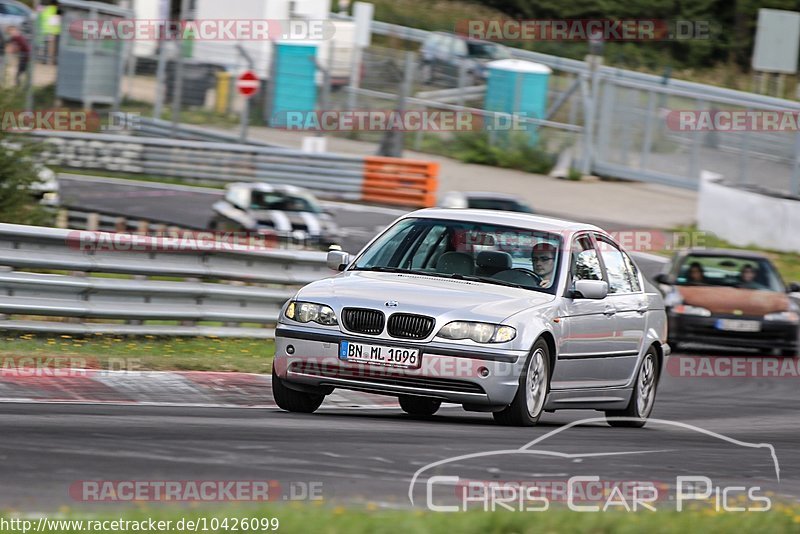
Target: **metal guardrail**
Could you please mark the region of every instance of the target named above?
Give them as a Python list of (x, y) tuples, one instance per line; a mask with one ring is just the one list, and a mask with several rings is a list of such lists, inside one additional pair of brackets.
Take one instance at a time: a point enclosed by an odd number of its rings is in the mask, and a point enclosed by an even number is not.
[(260, 181), (278, 183), (290, 183), (307, 188), (328, 197), (355, 200), (360, 199), (363, 179), (364, 157), (323, 153), (306, 153), (299, 150), (227, 143), (219, 143), (106, 134), (92, 134), (73, 132), (40, 131), (33, 134), (48, 140), (50, 147), (44, 156), (48, 164), (74, 168), (95, 169), (180, 178), (189, 181), (224, 183), (240, 181)]
[[(106, 212), (90, 211), (67, 207), (58, 211), (55, 223), (55, 227), (96, 232), (130, 233), (138, 235), (157, 236), (164, 236), (177, 235), (195, 230), (209, 231), (206, 227), (178, 225), (167, 221), (144, 218), (123, 216)], [(263, 233), (265, 243), (276, 249), (307, 250), (319, 250), (324, 244), (317, 239), (309, 237), (305, 232), (278, 232), (273, 231)]]
[[(374, 200), (376, 196), (375, 185), (369, 176), (380, 166), (384, 174), (392, 174), (397, 180), (382, 184), (379, 195), (385, 203), (414, 207), (432, 207), (437, 185), (438, 164), (393, 158), (303, 152), (294, 149), (227, 143), (222, 143), (62, 131), (38, 131), (31, 134), (48, 140), (48, 147), (42, 156), (47, 164), (73, 168), (92, 169), (178, 178), (188, 181), (218, 183), (227, 183), (240, 181), (278, 183), (287, 183), (307, 188), (325, 198), (344, 200)], [(427, 174), (420, 174), (421, 165)]]
[[(0, 273), (0, 312), (5, 320), (0, 320), (0, 330), (18, 330), (32, 332), (94, 333), (101, 332), (166, 335), (207, 335), (269, 338), (281, 306), (292, 294), (292, 288), (333, 274), (325, 265), (325, 253), (309, 251), (256, 250), (240, 244), (164, 238), (0, 224), (0, 265), (10, 270)], [(31, 320), (31, 317), (61, 317), (63, 321)], [(29, 271), (66, 271), (71, 274), (41, 274)], [(146, 277), (173, 278), (178, 280), (150, 279)], [(93, 273), (102, 273), (107, 276), (89, 276)]]
[[(172, 122), (153, 118), (141, 117), (137, 119), (136, 128), (131, 132), (137, 136), (214, 142), (243, 144), (239, 135), (222, 132), (198, 126), (179, 123), (173, 126)], [(288, 148), (281, 145), (270, 144), (248, 138), (246, 145), (263, 146), (277, 148)]]

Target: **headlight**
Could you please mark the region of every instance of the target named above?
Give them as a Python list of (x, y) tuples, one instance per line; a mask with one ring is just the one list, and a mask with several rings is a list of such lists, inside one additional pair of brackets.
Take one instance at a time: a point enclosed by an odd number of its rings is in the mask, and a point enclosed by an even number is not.
[(692, 315), (705, 317), (709, 317), (711, 313), (708, 309), (696, 306), (683, 304), (674, 307), (673, 310), (676, 313), (684, 315)]
[(330, 326), (338, 324), (334, 311), (329, 306), (307, 302), (292, 301), (287, 307), (284, 313), (285, 317), (301, 323), (315, 322), (323, 325)]
[(488, 323), (459, 321), (455, 321), (449, 323), (440, 329), (437, 336), (442, 338), (455, 340), (470, 339), (478, 343), (500, 343), (513, 340), (516, 335), (516, 330), (512, 327), (504, 325), (497, 325)]
[(780, 321), (785, 322), (796, 323), (800, 322), (800, 316), (797, 312), (791, 311), (785, 311), (783, 312), (778, 312), (766, 314), (764, 317), (764, 320), (769, 321)]

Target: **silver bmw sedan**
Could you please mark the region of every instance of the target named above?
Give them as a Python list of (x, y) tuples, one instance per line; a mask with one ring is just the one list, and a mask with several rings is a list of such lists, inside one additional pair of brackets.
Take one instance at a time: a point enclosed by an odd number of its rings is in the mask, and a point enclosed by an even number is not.
[(631, 257), (605, 232), (596, 226), (519, 213), (469, 209), (424, 209), (402, 216), (375, 238), (352, 260), (346, 252), (329, 251), (327, 265), (341, 273), (305, 286), (283, 307), (276, 332), (276, 351), (273, 369), (273, 395), (278, 406), (286, 411), (312, 413), (336, 387), (398, 397), (402, 410), (416, 416), (432, 416), (443, 402), (456, 403), (471, 411), (491, 412), (497, 422), (510, 425), (533, 426), (545, 410), (590, 409), (604, 411), (611, 426), (643, 426), (652, 411), (661, 370), (668, 355), (666, 315), (660, 293), (645, 280)]

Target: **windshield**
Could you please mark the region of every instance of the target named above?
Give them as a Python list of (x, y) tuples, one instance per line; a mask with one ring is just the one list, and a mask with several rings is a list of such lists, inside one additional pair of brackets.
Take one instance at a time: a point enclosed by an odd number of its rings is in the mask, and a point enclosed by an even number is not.
[(412, 273), (423, 275), (465, 279), (494, 284), (531, 289), (553, 293), (562, 251), (561, 239), (557, 234), (527, 229), (476, 222), (429, 219), (403, 219), (384, 233), (360, 256), (351, 269)]
[(321, 213), (321, 208), (311, 199), (303, 196), (295, 195), (288, 195), (283, 193), (273, 192), (268, 192), (253, 190), (251, 196), (250, 209), (259, 210), (273, 210), (303, 212)]
[(681, 265), (676, 281), (676, 285), (698, 285), (735, 287), (747, 289), (765, 290), (783, 292), (784, 288), (779, 276), (769, 261), (761, 258), (747, 258), (731, 256), (716, 256), (690, 255), (685, 258)]
[(511, 57), (506, 48), (501, 45), (493, 43), (475, 42), (468, 42), (467, 43), (469, 57), (483, 59), (506, 59)]

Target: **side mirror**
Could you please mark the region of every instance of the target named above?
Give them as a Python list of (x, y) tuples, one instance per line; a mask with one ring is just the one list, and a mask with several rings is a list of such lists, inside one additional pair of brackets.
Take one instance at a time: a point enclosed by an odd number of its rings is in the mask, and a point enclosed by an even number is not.
[(655, 282), (662, 284), (669, 285), (673, 285), (673, 281), (668, 273), (658, 273), (654, 278)]
[(326, 263), (327, 267), (333, 270), (338, 271), (343, 271), (350, 262), (350, 258), (349, 253), (339, 250), (330, 250), (327, 254)]
[(608, 286), (607, 282), (598, 280), (577, 280), (574, 284), (572, 292), (574, 298), (597, 299), (602, 299), (606, 297), (608, 293)]
[(791, 282), (788, 286), (788, 291), (789, 293), (800, 292), (800, 283), (796, 282)]

